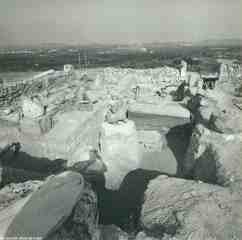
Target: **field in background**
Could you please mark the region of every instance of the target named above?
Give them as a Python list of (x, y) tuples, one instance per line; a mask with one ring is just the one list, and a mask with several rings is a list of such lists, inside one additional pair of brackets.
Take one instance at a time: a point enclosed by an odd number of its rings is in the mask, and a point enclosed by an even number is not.
[(182, 58), (188, 62), (188, 71), (211, 70), (206, 68), (211, 68), (213, 71), (217, 69), (217, 64), (216, 59), (222, 58), (242, 60), (242, 46), (215, 47), (193, 46), (165, 46), (161, 47), (157, 46), (149, 46), (145, 48), (130, 48), (132, 47), (121, 48), (116, 46), (104, 47), (68, 47), (49, 49), (36, 48), (28, 51), (12, 50), (8, 50), (0, 51), (0, 72), (20, 72), (31, 71), (35, 72), (44, 71), (51, 69), (58, 70), (62, 70), (64, 64), (73, 64), (77, 68), (115, 67), (141, 69), (161, 67), (165, 65), (173, 67), (177, 67), (177, 62), (178, 64)]

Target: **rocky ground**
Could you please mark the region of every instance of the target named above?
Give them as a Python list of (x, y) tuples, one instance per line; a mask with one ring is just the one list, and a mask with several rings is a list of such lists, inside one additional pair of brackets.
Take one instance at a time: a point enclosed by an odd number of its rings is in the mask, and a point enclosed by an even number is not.
[[(55, 93), (49, 97), (50, 107), (59, 106), (65, 94), (69, 108), (73, 104), (70, 111), (61, 107), (54, 115), (55, 124), (47, 132), (38, 134), (27, 125), (25, 132), (23, 124), (8, 120), (2, 120), (0, 136), (0, 184), (0, 238), (27, 237), (46, 239), (119, 240), (236, 240), (242, 239), (242, 134), (241, 123), (242, 117), (240, 105), (242, 101), (238, 94), (239, 78), (228, 79), (223, 69), (223, 77), (216, 84), (214, 89), (203, 90), (201, 80), (198, 73), (188, 73), (190, 83), (181, 91), (181, 81), (178, 70), (167, 67), (149, 70), (114, 69), (110, 68), (88, 72), (90, 77), (96, 80), (84, 91), (77, 81), (74, 85), (58, 84), (58, 89), (66, 89), (61, 94)], [(37, 104), (38, 108), (31, 108), (31, 99), (27, 98), (27, 112), (31, 115), (40, 114), (41, 107)], [(84, 100), (83, 91), (92, 103), (92, 109), (79, 107)], [(79, 90), (70, 98), (71, 89)], [(28, 118), (32, 126), (34, 121)]]

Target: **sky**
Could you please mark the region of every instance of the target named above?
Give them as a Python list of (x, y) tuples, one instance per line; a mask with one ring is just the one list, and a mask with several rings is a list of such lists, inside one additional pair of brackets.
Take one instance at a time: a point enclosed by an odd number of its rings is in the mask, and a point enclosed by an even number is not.
[(10, 0), (9, 0), (0, 0), (0, 45), (23, 44), (58, 43), (80, 44), (99, 43), (104, 44), (121, 43), (137, 43), (158, 42), (181, 41), (197, 41), (209, 39), (232, 38), (242, 38), (242, 0)]

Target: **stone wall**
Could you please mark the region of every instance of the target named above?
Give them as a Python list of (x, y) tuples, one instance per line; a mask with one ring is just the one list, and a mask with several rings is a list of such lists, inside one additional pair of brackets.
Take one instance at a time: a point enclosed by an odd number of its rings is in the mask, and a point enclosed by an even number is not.
[(18, 84), (4, 87), (0, 89), (0, 107), (3, 106), (9, 106), (12, 102), (13, 100), (17, 101), (19, 99), (23, 92), (27, 84), (21, 83)]
[(233, 80), (235, 78), (241, 77), (242, 69), (241, 71), (241, 66), (238, 64), (233, 63), (229, 64), (227, 63), (222, 63), (220, 67), (220, 79), (221, 81), (228, 80)]

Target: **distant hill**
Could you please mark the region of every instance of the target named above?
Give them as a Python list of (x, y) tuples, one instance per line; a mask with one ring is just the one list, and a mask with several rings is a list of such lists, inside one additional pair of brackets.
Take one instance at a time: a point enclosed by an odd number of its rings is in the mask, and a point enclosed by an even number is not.
[(242, 39), (236, 38), (227, 38), (225, 39), (210, 39), (201, 41), (196, 43), (196, 45), (213, 46), (242, 46)]
[(116, 43), (110, 44), (95, 43), (83, 44), (79, 44), (57, 43), (46, 43), (27, 45), (0, 45), (0, 48), (5, 49), (3, 48), (18, 49), (29, 49), (27, 48), (36, 49), (34, 48), (39, 49), (39, 48), (46, 49), (59, 49), (72, 48), (70, 47), (77, 48), (94, 48), (92, 49), (99, 48), (127, 48), (127, 49), (147, 47), (148, 48), (162, 48), (169, 47), (167, 48), (188, 47), (204, 46), (217, 47), (225, 47), (242, 46), (242, 38), (229, 38), (221, 39), (213, 38), (215, 39), (210, 39), (199, 41), (194, 42), (190, 41), (172, 41), (162, 42), (164, 41), (157, 42), (143, 43), (135, 44), (137, 43), (127, 44), (120, 44)]

